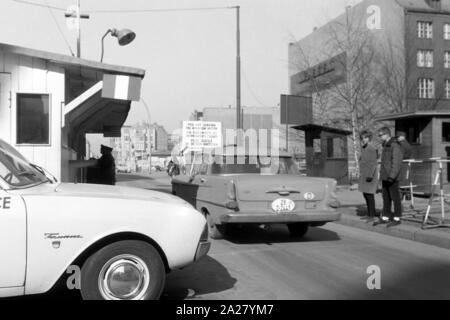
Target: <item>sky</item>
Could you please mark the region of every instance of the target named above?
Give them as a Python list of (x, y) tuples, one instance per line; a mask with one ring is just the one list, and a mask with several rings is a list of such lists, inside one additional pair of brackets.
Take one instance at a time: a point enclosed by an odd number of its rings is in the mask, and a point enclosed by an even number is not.
[[(236, 107), (236, 9), (176, 11), (165, 11), (159, 9), (202, 8), (240, 6), (241, 44), (241, 105), (246, 106), (278, 106), (280, 95), (288, 93), (288, 43), (298, 40), (312, 32), (314, 27), (318, 27), (344, 12), (345, 6), (359, 1), (351, 0), (161, 0), (81, 0), (81, 10), (90, 14), (90, 19), (82, 21), (81, 58), (99, 61), (101, 52), (101, 37), (110, 28), (129, 28), (137, 34), (136, 39), (127, 46), (120, 47), (114, 37), (105, 37), (105, 50), (103, 62), (145, 69), (146, 74), (142, 84), (141, 96), (149, 107), (151, 121), (163, 125), (169, 133), (181, 126), (181, 122), (187, 119), (194, 109), (200, 110), (206, 107)], [(68, 29), (63, 9), (75, 4), (77, 0), (0, 0), (1, 20), (0, 42), (70, 55), (71, 51), (76, 52), (76, 31)], [(143, 102), (133, 102), (126, 124), (131, 124), (148, 119)], [(111, 13), (103, 10), (158, 10), (147, 12), (131, 12)], [(24, 1), (54, 7), (50, 8), (23, 3)]]

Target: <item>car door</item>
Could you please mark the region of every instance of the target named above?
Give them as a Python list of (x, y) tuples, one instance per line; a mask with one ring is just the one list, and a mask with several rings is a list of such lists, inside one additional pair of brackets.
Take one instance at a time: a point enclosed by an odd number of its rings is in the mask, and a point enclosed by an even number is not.
[(0, 288), (11, 288), (24, 286), (25, 282), (26, 262), (26, 244), (27, 240), (26, 225), (26, 209), (24, 201), (20, 195), (7, 192), (6, 190), (2, 190), (0, 185)]

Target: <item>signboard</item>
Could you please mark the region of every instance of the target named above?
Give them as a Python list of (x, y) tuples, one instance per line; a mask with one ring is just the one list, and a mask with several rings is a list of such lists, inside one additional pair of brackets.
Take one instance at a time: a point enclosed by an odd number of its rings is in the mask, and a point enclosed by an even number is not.
[(301, 125), (313, 123), (312, 101), (311, 97), (288, 95), (280, 95), (280, 123), (283, 124)]
[(199, 150), (211, 148), (215, 148), (222, 147), (222, 139), (221, 122), (193, 121), (183, 121), (182, 138), (183, 146), (188, 148), (192, 150)]
[(335, 85), (346, 82), (347, 56), (345, 52), (344, 52), (309, 68), (296, 74), (291, 77), (291, 89), (293, 93), (299, 95), (305, 93), (309, 93), (321, 91), (329, 88)]

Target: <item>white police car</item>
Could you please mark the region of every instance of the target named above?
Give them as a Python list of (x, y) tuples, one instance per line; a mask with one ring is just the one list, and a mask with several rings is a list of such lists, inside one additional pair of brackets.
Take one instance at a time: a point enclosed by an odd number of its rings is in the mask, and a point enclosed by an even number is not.
[(168, 194), (132, 188), (83, 184), (58, 183), (42, 169), (28, 162), (20, 153), (0, 139), (0, 297), (37, 294), (49, 291), (68, 270), (80, 270), (81, 295), (85, 299), (106, 299), (110, 300), (151, 299), (159, 298), (164, 288), (166, 272), (191, 264), (207, 253), (210, 247), (205, 218), (184, 200)]

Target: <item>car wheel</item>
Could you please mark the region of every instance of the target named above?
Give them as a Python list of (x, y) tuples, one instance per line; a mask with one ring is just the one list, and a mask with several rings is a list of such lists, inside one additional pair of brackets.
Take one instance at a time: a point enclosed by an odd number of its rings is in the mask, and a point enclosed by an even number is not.
[(214, 239), (223, 239), (225, 235), (226, 225), (224, 224), (215, 224), (212, 219), (210, 214), (209, 213), (205, 213), (207, 221), (208, 227), (208, 232), (211, 238)]
[(308, 229), (309, 225), (308, 223), (291, 223), (293, 224), (288, 224), (287, 226), (291, 235), (292, 236), (299, 237), (303, 237), (306, 233)]
[(121, 241), (106, 246), (90, 256), (83, 265), (81, 272), (81, 293), (84, 300), (151, 300), (159, 298), (164, 288), (165, 280), (165, 269), (164, 264), (157, 250), (151, 245), (142, 241)]

